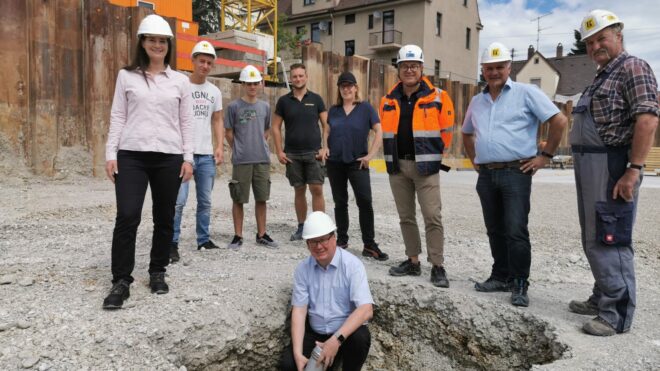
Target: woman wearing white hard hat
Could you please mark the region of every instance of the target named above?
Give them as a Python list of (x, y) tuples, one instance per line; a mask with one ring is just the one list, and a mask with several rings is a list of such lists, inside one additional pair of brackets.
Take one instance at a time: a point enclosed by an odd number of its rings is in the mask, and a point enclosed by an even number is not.
[(169, 248), (173, 235), (174, 206), (181, 181), (188, 181), (192, 175), (193, 146), (192, 115), (189, 80), (186, 76), (171, 69), (169, 65), (172, 55), (172, 32), (168, 23), (160, 16), (150, 15), (142, 20), (137, 31), (138, 40), (133, 62), (118, 73), (110, 119), (110, 125), (106, 147), (106, 174), (116, 187), (117, 211), (112, 246), (112, 261), (113, 287), (103, 303), (103, 309), (118, 309), (129, 296), (129, 287), (133, 280), (131, 274), (135, 265), (135, 253), (136, 235), (147, 187), (151, 189), (154, 227), (149, 267), (151, 291), (162, 295), (169, 290), (164, 278), (169, 259)]

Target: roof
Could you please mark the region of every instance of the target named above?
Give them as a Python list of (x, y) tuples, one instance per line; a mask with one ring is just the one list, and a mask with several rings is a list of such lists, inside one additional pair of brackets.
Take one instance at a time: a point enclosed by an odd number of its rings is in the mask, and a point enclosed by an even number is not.
[[(566, 56), (551, 58), (546, 58), (540, 53), (536, 51), (533, 57), (537, 54), (543, 58), (557, 71), (560, 76), (556, 94), (569, 96), (582, 92), (586, 86), (592, 83), (596, 70), (594, 65), (588, 55), (580, 55)], [(511, 78), (515, 81), (517, 75), (528, 62), (532, 58), (524, 60), (512, 62), (511, 71)]]

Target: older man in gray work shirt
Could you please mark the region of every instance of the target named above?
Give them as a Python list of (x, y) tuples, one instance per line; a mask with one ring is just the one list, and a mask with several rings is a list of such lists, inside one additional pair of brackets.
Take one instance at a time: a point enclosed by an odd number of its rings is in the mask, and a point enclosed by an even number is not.
[(337, 249), (335, 232), (337, 227), (328, 215), (317, 210), (308, 216), (303, 226), (303, 235), (311, 255), (300, 263), (295, 270), (292, 300), (291, 331), (292, 345), (284, 351), (281, 364), (281, 370), (303, 370), (317, 342), (323, 350), (318, 360), (330, 368), (336, 359), (342, 358), (342, 370), (360, 370), (368, 355), (371, 339), (366, 323), (373, 316), (373, 301), (370, 291), (364, 266), (358, 258), (343, 249)]

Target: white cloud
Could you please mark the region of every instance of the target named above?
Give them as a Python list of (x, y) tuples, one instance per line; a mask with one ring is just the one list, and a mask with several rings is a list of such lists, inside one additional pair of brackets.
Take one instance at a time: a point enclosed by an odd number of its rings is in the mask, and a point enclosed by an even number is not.
[[(631, 54), (646, 60), (659, 78), (660, 71), (660, 25), (657, 21), (658, 0), (623, 1), (619, 0), (601, 0), (595, 6), (592, 1), (578, 0), (556, 0), (557, 7), (552, 10), (552, 14), (541, 19), (541, 33), (539, 43), (539, 52), (548, 57), (555, 57), (557, 43), (563, 43), (564, 54), (568, 53), (573, 46), (574, 41), (573, 30), (578, 29), (582, 18), (593, 8), (607, 9), (615, 13), (624, 23), (624, 41), (626, 50)], [(499, 41), (516, 50), (514, 60), (526, 58), (528, 45), (536, 46), (536, 37), (537, 23), (530, 20), (544, 14), (534, 9), (525, 9), (525, 0), (513, 0), (507, 3), (491, 3), (486, 0), (478, 0), (481, 20), (484, 28), (480, 33), (480, 50), (484, 49), (490, 42)]]

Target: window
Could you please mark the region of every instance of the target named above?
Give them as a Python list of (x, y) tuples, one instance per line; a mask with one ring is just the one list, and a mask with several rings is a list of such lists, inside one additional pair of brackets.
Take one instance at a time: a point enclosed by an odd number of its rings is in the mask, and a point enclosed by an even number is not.
[(541, 88), (541, 78), (531, 78), (530, 81), (531, 84), (535, 85), (540, 88)]
[(315, 0), (303, 0), (303, 4), (304, 6), (313, 5), (315, 2)]
[(466, 7), (468, 6), (468, 0), (463, 0), (463, 6)]
[(369, 14), (368, 19), (368, 28), (369, 30), (373, 29), (374, 21), (374, 19), (373, 14)]
[(471, 34), (471, 30), (470, 28), (466, 28), (466, 36), (465, 43), (466, 49), (470, 49)]
[(349, 14), (345, 16), (345, 24), (350, 24), (355, 23), (355, 14)]
[(319, 23), (317, 22), (311, 24), (311, 41), (314, 42), (320, 42), (320, 32)]
[(442, 13), (437, 13), (436, 16), (436, 34), (437, 36), (441, 36), (442, 22)]
[(328, 21), (328, 35), (332, 35), (333, 31), (333, 23), (332, 21)]
[(137, 5), (140, 7), (144, 7), (153, 10), (155, 9), (155, 7), (154, 3), (152, 3), (144, 1), (137, 1)]
[(348, 40), (346, 41), (345, 42), (345, 56), (353, 56), (355, 52), (355, 41), (353, 40)]
[(440, 77), (441, 65), (441, 61), (436, 59), (435, 61), (434, 70), (434, 76), (438, 78)]
[(539, 64), (539, 59), (537, 56), (534, 60), (534, 64)]
[(305, 34), (306, 30), (305, 31), (305, 26), (297, 26), (296, 29), (296, 35), (301, 35)]

